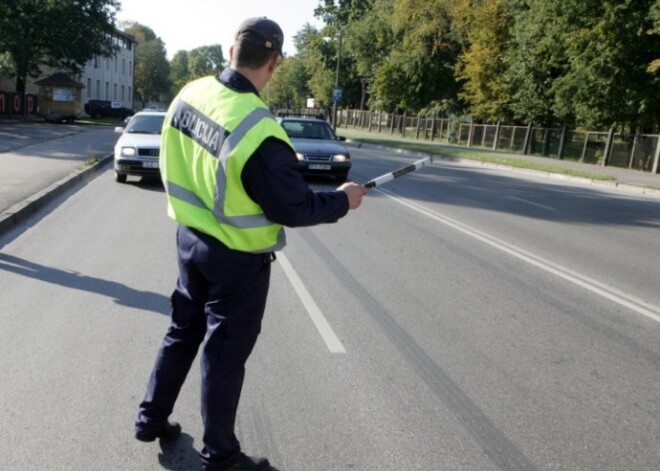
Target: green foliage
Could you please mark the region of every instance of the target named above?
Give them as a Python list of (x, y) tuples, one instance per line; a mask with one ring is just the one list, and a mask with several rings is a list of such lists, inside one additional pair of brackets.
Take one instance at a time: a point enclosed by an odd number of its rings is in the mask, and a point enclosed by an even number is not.
[(217, 44), (215, 45), (202, 46), (189, 51), (181, 50), (175, 54), (169, 64), (170, 96), (174, 96), (189, 82), (198, 78), (210, 75), (216, 75), (220, 73), (226, 65), (221, 45)]
[(503, 60), (510, 40), (509, 32), (513, 20), (509, 15), (501, 0), (494, 0), (480, 4), (469, 10), (466, 16), (463, 9), (460, 13), (465, 37), (465, 41), (468, 45), (461, 54), (456, 67), (457, 77), (464, 81), (460, 97), (470, 104), (471, 111), (476, 116), (492, 122), (513, 120), (508, 106), (511, 102), (510, 91), (502, 79), (507, 69)]
[(12, 59), (11, 55), (7, 52), (0, 52), (0, 76), (9, 74), (13, 72), (14, 68)]
[(306, 85), (310, 97), (314, 97), (317, 107), (324, 109), (331, 107), (332, 90), (334, 83), (334, 69), (337, 52), (334, 41), (325, 37), (317, 30), (308, 24), (294, 36), (294, 44), (297, 50), (296, 60), (301, 62), (307, 80)]
[[(333, 106), (332, 97), (339, 58), (339, 84), (344, 90), (343, 107), (357, 107), (422, 114), (431, 112), (462, 119), (526, 123), (547, 126), (564, 125), (606, 129), (612, 126), (651, 133), (660, 129), (660, 0), (321, 0), (314, 14), (326, 24), (319, 30), (307, 24), (294, 37), (297, 55), (285, 58), (271, 82), (268, 98), (273, 108), (304, 108), (307, 97), (314, 97), (317, 107), (327, 110)], [(168, 66), (173, 95), (187, 82), (197, 77), (218, 72), (225, 63), (220, 46), (207, 46), (191, 51), (179, 51)], [(160, 40), (152, 32), (141, 39), (147, 43)], [(151, 55), (158, 56), (158, 48), (154, 47)]]
[(194, 49), (188, 52), (188, 72), (189, 80), (193, 80), (199, 78), (210, 75), (215, 75), (221, 72), (224, 67), (225, 62), (221, 45), (217, 44), (216, 45), (202, 46)]
[(269, 83), (266, 98), (272, 109), (298, 109), (305, 108), (307, 98), (311, 97), (307, 88), (308, 75), (302, 62), (293, 58), (285, 57), (277, 69), (272, 79)]
[[(654, 4), (651, 6), (650, 11), (649, 17), (653, 24), (652, 28), (648, 32), (648, 34), (653, 35), (660, 35), (660, 0), (656, 0)], [(656, 51), (656, 52), (652, 61), (649, 65), (647, 70), (651, 73), (655, 73), (660, 71), (660, 52)]]
[(115, 29), (115, 15), (119, 5), (118, 0), (13, 0), (2, 2), (2, 12), (0, 16), (0, 51), (11, 55), (12, 60), (17, 79), (16, 88), (19, 93), (24, 93), (27, 76), (38, 77), (43, 66), (53, 66), (74, 74), (79, 73), (87, 61), (96, 55), (109, 56), (116, 50), (112, 40)]
[(145, 102), (156, 101), (167, 101), (171, 88), (169, 77), (170, 71), (170, 66), (167, 60), (165, 47), (163, 41), (148, 27), (138, 23), (134, 23), (125, 29), (126, 33), (133, 35), (138, 41), (135, 52), (134, 92)]
[(170, 82), (172, 86), (171, 91), (171, 96), (175, 96), (189, 80), (188, 69), (188, 52), (184, 50), (180, 50), (175, 54), (170, 62)]
[(646, 70), (660, 48), (660, 35), (649, 33), (653, 25), (648, 13), (656, 0), (528, 0), (525, 7), (516, 14), (512, 44), (508, 51), (506, 79), (513, 87), (512, 108), (517, 120), (545, 125), (564, 124), (594, 128), (627, 127), (631, 130), (650, 130), (658, 125), (659, 92), (657, 79)]
[(453, 70), (460, 50), (458, 41), (452, 29), (452, 20), (449, 8), (449, 0), (394, 0), (390, 2), (384, 0), (382, 4), (388, 4), (392, 8), (390, 16), (391, 20), (390, 51), (387, 58), (378, 62), (375, 69), (372, 89), (372, 103), (378, 103), (386, 110), (400, 109), (417, 111), (435, 100), (448, 100), (454, 103), (458, 90), (458, 86)]

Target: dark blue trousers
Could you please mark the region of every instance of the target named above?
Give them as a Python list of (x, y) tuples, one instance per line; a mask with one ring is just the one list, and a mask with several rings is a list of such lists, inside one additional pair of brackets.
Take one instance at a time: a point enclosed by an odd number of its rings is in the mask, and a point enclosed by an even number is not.
[(179, 276), (175, 290), (171, 298), (171, 323), (160, 348), (136, 422), (136, 430), (157, 429), (166, 423), (201, 344), (201, 410), (204, 426), (203, 448), (200, 454), (205, 470), (222, 469), (236, 459), (241, 451), (239, 442), (234, 432), (236, 415), (245, 372), (245, 364), (259, 335), (269, 287), (271, 255), (245, 253), (232, 250), (212, 237), (180, 225), (177, 231)]

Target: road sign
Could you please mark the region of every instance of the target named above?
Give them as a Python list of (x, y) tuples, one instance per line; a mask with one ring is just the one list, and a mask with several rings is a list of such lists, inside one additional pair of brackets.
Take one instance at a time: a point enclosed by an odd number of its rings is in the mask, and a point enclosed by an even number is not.
[(343, 89), (340, 87), (335, 87), (333, 90), (333, 96), (332, 94), (333, 100), (336, 103), (342, 102), (341, 101), (343, 97)]

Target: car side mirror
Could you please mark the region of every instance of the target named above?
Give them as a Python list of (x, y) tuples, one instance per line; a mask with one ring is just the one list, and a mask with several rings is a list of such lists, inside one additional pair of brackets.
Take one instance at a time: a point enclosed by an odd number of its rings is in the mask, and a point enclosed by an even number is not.
[(124, 127), (115, 127), (115, 128), (114, 132), (118, 134), (119, 134), (123, 133), (124, 129)]
[(340, 141), (346, 141), (346, 138), (343, 136), (337, 136), (337, 139)]

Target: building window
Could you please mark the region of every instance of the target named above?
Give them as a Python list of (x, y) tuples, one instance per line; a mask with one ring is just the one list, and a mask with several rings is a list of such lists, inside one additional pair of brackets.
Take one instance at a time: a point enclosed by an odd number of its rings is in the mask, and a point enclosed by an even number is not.
[(105, 84), (105, 99), (108, 100), (110, 99), (109, 86), (109, 82), (106, 81)]
[(115, 82), (113, 85), (113, 100), (117, 101), (117, 85)]
[(97, 80), (96, 83), (96, 96), (99, 100), (101, 96), (101, 87), (100, 80)]
[(121, 85), (121, 101), (124, 102), (125, 98), (125, 86), (123, 85)]
[(94, 69), (99, 68), (99, 65), (98, 56), (94, 56)]
[(126, 75), (126, 62), (125, 58), (122, 58), (122, 75)]
[(92, 94), (92, 82), (91, 78), (88, 78), (87, 81), (87, 98), (91, 98)]

